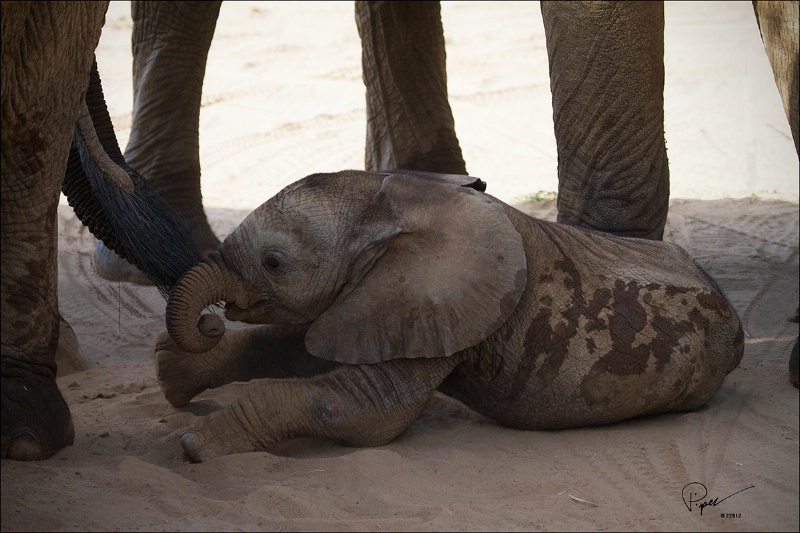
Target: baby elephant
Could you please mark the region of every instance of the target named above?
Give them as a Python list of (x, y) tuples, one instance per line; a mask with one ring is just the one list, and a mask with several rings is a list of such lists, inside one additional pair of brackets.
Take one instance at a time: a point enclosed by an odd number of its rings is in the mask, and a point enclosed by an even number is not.
[[(250, 214), (213, 254), (187, 272), (172, 292), (167, 309), (168, 334), (160, 335), (155, 352), (158, 378), (168, 400), (179, 407), (201, 391), (234, 381), (266, 377), (250, 385), (247, 394), (180, 439), (193, 460), (262, 449), (268, 444), (298, 437), (326, 437), (354, 446), (376, 446), (390, 442), (416, 419), (435, 389), (508, 426), (525, 429), (552, 429), (610, 423), (642, 415), (699, 408), (717, 392), (725, 376), (739, 365), (743, 351), (743, 331), (737, 315), (713, 281), (676, 245), (609, 235), (537, 220), (480, 191), (485, 184), (471, 177), (408, 172), (376, 173), (348, 171), (311, 175), (291, 185)], [(224, 333), (222, 318), (202, 310), (222, 300), (227, 319), (262, 325)]]

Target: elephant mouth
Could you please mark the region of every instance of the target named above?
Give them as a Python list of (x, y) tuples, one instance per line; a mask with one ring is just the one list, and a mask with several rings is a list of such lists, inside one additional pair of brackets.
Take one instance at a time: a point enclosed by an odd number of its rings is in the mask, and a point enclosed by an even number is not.
[(225, 308), (225, 315), (228, 320), (254, 324), (266, 324), (271, 323), (270, 318), (272, 307), (267, 299), (257, 300), (253, 305), (243, 308), (238, 307), (235, 303), (227, 302)]
[(225, 309), (225, 316), (228, 320), (251, 324), (278, 324), (294, 326), (303, 326), (311, 324), (314, 321), (306, 316), (288, 311), (270, 299), (261, 299), (251, 305), (244, 308), (240, 307), (234, 302), (226, 302)]

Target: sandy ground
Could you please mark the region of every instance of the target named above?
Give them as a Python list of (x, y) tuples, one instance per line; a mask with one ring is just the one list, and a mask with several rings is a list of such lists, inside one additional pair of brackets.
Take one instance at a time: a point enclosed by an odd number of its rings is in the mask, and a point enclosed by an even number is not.
[[(181, 431), (230, 402), (245, 386), (239, 383), (205, 393), (181, 411), (166, 403), (153, 375), (152, 351), (155, 334), (163, 328), (164, 302), (154, 288), (102, 281), (93, 271), (94, 240), (65, 204), (59, 210), (59, 291), (61, 312), (74, 328), (89, 369), (60, 377), (59, 384), (72, 410), (76, 431), (75, 444), (49, 460), (33, 463), (2, 462), (2, 530), (567, 530), (798, 530), (798, 391), (788, 383), (786, 362), (799, 325), (789, 321), (798, 307), (798, 160), (749, 3), (684, 3), (666, 5), (666, 130), (672, 174), (672, 203), (666, 238), (683, 246), (714, 275), (735, 305), (749, 333), (744, 359), (709, 405), (696, 412), (652, 417), (604, 427), (547, 432), (523, 432), (503, 428), (438, 395), (411, 428), (387, 446), (359, 450), (317, 440), (295, 441), (269, 453), (246, 453), (192, 465), (184, 456), (177, 438)], [(213, 229), (223, 238), (251, 211), (283, 186), (310, 173), (363, 167), (364, 109), (359, 43), (351, 3), (235, 3), (224, 5), (209, 61), (201, 123), (203, 190)], [(469, 171), (489, 182), (489, 192), (542, 218), (555, 218), (554, 203), (531, 200), (556, 189), (556, 158), (544, 36), (538, 3), (446, 3), (443, 8), (452, 107)], [(112, 2), (97, 55), (111, 111), (124, 146), (130, 128), (130, 20), (128, 2)], [(684, 486), (701, 482), (719, 505), (688, 510), (681, 496)]]

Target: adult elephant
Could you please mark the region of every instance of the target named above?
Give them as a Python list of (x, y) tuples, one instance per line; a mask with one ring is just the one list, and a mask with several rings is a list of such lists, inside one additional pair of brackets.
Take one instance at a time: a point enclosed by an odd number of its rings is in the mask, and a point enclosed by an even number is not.
[[(220, 242), (210, 228), (203, 208), (200, 184), (199, 135), (199, 113), (207, 57), (222, 2), (159, 2), (131, 1), (133, 35), (132, 39), (134, 99), (131, 135), (125, 153), (126, 159), (152, 182), (190, 226), (196, 244), (206, 253), (216, 249)], [(355, 2), (356, 20), (362, 40), (364, 77), (366, 88), (367, 115), (366, 168), (372, 170), (399, 168), (466, 174), (466, 169), (454, 128), (454, 122), (447, 96), (444, 42), (439, 3), (434, 2)], [(96, 262), (100, 274), (107, 279), (147, 282), (140, 273), (98, 243)]]
[(0, 100), (2, 116), (2, 179), (0, 185), (2, 204), (2, 289), (0, 300), (2, 307), (2, 410), (1, 457), (26, 460), (46, 458), (73, 441), (74, 431), (69, 410), (57, 387), (55, 357), (60, 335), (57, 292), (57, 208), (62, 187), (80, 218), (92, 232), (140, 268), (165, 292), (189, 266), (200, 258), (199, 252), (188, 246), (188, 230), (147, 185), (146, 181), (126, 164), (118, 148), (105, 105), (93, 55), (103, 24), (108, 2), (2, 2), (2, 89)]

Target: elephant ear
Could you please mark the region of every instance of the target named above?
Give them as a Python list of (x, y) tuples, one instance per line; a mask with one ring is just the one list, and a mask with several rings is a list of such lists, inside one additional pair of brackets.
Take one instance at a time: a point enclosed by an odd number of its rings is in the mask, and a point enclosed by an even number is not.
[[(357, 257), (354, 264), (365, 265), (366, 273), (354, 272), (356, 279), (310, 327), (306, 336), (306, 347), (314, 356), (349, 364), (369, 364), (398, 358), (445, 357), (479, 343), (498, 328), (514, 310), (525, 288), (527, 269), (522, 238), (510, 221), (501, 202), (471, 188), (424, 176), (396, 173), (387, 175), (354, 236), (363, 257)], [(386, 227), (400, 228), (387, 234)]]
[(416, 177), (426, 180), (458, 186), (467, 187), (482, 192), (486, 191), (487, 184), (479, 178), (473, 176), (457, 174), (448, 174), (414, 170), (389, 170), (381, 173), (386, 176), (396, 175), (397, 176)]

